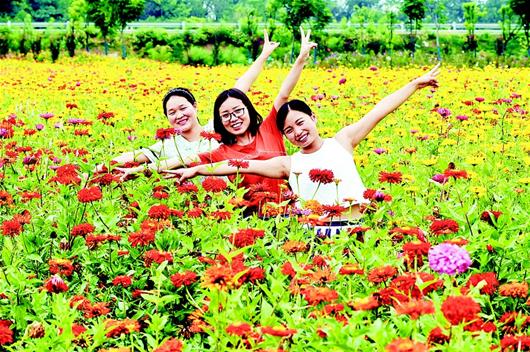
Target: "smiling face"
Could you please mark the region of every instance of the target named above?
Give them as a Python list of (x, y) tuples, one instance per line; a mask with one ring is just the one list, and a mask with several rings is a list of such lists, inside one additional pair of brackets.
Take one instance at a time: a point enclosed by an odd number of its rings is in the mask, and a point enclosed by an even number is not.
[(167, 113), (167, 117), (171, 126), (174, 128), (179, 129), (183, 133), (193, 129), (198, 123), (196, 106), (191, 104), (188, 100), (181, 96), (174, 95), (169, 98), (166, 105)]
[(316, 125), (316, 119), (314, 115), (310, 115), (296, 110), (290, 110), (286, 117), (284, 126), (282, 131), (287, 139), (294, 145), (305, 151), (311, 152), (319, 148), (320, 144), (320, 139)]
[(220, 106), (219, 113), (223, 126), (226, 130), (226, 131), (239, 138), (246, 136), (249, 132), (248, 130), (250, 125), (250, 118), (248, 113), (248, 109), (241, 100), (233, 97), (228, 97)]

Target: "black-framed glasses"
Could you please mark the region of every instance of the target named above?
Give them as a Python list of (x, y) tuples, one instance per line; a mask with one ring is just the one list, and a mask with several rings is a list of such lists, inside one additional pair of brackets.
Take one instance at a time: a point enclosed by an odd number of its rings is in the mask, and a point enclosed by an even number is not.
[(240, 108), (236, 109), (233, 112), (229, 113), (225, 113), (221, 115), (220, 116), (223, 122), (224, 121), (230, 121), (232, 117), (238, 118), (242, 116), (243, 115), (245, 111), (245, 107)]

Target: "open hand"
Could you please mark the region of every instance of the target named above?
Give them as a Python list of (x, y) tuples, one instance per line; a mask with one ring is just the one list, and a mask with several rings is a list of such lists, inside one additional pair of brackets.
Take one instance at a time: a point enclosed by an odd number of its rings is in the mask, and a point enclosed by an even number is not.
[(140, 166), (136, 167), (129, 168), (117, 167), (113, 169), (121, 173), (120, 178), (121, 181), (125, 181), (128, 177), (136, 173), (141, 172), (145, 169), (144, 168), (143, 166)]
[(177, 178), (177, 183), (181, 183), (184, 181), (197, 175), (196, 169), (192, 167), (193, 168), (184, 168), (173, 170), (163, 170), (162, 173), (164, 173), (163, 179), (168, 179)]

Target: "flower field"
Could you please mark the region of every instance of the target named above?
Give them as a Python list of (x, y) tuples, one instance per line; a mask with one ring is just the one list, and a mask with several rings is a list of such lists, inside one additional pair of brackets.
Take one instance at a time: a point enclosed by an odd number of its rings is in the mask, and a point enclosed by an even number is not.
[[(530, 174), (529, 69), (461, 69), (442, 67), (438, 90), (421, 90), (382, 122), (355, 151), (355, 160), (372, 202), (366, 206), (363, 225), (331, 237), (316, 237), (305, 225), (326, 209), (309, 201), (303, 209), (258, 203), (265, 217), (244, 216), (243, 192), (232, 184), (209, 178), (177, 185), (155, 173), (122, 182), (116, 174), (91, 174), (96, 164), (109, 161), (112, 156), (153, 144), (157, 129), (169, 127), (160, 105), (166, 90), (178, 86), (189, 87), (197, 98), (201, 124), (209, 121), (215, 96), (235, 82), (245, 67), (186, 67), (149, 61), (82, 57), (54, 64), (8, 59), (0, 61), (0, 351), (225, 351), (246, 349), (256, 351), (530, 351), (530, 302), (528, 292), (530, 269)], [(306, 68), (291, 97), (307, 100), (318, 116), (320, 130), (327, 136), (359, 118), (380, 100), (427, 68), (389, 69)], [(249, 94), (258, 111), (265, 117), (288, 69), (266, 68)]]

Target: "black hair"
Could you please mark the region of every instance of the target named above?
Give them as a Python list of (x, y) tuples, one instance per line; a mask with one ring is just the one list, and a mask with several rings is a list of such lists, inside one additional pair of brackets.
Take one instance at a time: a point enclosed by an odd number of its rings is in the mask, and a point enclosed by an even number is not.
[(164, 97), (162, 102), (163, 106), (164, 115), (167, 116), (167, 103), (169, 99), (173, 96), (179, 96), (185, 98), (191, 105), (195, 105), (196, 101), (195, 97), (193, 95), (188, 89), (180, 87), (178, 87), (169, 90)]
[(248, 112), (250, 119), (250, 123), (248, 130), (252, 136), (256, 135), (263, 120), (262, 116), (258, 113), (245, 93), (235, 87), (221, 92), (216, 99), (214, 105), (214, 130), (221, 135), (221, 142), (227, 145), (232, 145), (236, 143), (236, 137), (225, 129), (219, 111), (222, 104), (230, 97), (241, 100)]
[(283, 134), (283, 132), (285, 125), (286, 118), (288, 114), (291, 110), (298, 111), (306, 114), (312, 117), (313, 113), (311, 109), (305, 102), (300, 100), (295, 99), (290, 101), (283, 104), (278, 111), (276, 119), (276, 124), (279, 131)]

